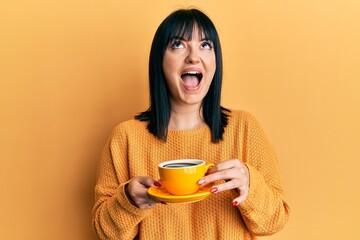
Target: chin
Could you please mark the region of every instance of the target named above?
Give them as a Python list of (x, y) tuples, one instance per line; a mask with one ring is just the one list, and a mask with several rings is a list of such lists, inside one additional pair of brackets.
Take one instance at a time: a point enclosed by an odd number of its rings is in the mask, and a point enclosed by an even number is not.
[(202, 103), (203, 98), (189, 98), (181, 100), (183, 101), (183, 103), (190, 105), (197, 105)]

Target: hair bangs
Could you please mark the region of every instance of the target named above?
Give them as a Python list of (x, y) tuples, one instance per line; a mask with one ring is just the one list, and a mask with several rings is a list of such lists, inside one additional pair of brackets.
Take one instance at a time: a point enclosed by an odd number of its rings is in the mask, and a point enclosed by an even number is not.
[(189, 41), (193, 38), (194, 30), (198, 36), (199, 39), (205, 39), (214, 42), (216, 41), (216, 34), (214, 34), (215, 28), (210, 20), (206, 16), (199, 14), (195, 11), (186, 11), (188, 10), (182, 11), (181, 10), (175, 13), (172, 18), (169, 22), (170, 27), (167, 29), (167, 33), (164, 39), (167, 45), (174, 39), (183, 39)]

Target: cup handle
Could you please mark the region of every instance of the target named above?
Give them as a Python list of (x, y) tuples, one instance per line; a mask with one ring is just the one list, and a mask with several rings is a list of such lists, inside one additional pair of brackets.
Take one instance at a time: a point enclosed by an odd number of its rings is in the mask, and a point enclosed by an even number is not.
[(205, 165), (205, 169), (206, 171), (204, 172), (207, 172), (210, 167), (214, 167), (216, 165), (214, 163), (210, 163)]

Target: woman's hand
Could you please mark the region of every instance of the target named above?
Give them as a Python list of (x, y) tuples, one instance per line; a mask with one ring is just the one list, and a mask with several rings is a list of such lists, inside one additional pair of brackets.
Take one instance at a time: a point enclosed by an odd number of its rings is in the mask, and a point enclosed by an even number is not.
[(245, 164), (243, 164), (240, 160), (236, 159), (230, 159), (232, 160), (227, 160), (217, 164), (213, 167), (208, 170), (207, 175), (198, 181), (198, 184), (202, 184), (201, 185), (219, 180), (226, 180), (226, 182), (212, 187), (210, 191), (213, 193), (219, 192), (232, 189), (236, 189), (240, 196), (234, 199), (233, 200), (233, 205), (235, 206), (245, 201), (248, 196), (249, 190), (249, 171)]
[(160, 203), (160, 201), (156, 199), (150, 197), (147, 192), (149, 187), (153, 187), (157, 188), (161, 186), (161, 184), (153, 179), (153, 178), (145, 176), (140, 176), (142, 177), (137, 177), (133, 179), (129, 182), (125, 188), (126, 193), (129, 199), (133, 204), (139, 208), (143, 209), (152, 208), (156, 203)]

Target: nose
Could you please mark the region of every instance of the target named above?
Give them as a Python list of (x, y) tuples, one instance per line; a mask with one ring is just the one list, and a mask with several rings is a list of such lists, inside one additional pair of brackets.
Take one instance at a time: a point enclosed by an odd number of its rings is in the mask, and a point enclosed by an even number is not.
[(198, 50), (192, 47), (189, 47), (187, 56), (186, 57), (185, 62), (190, 64), (194, 64), (199, 62), (200, 60), (200, 58)]

